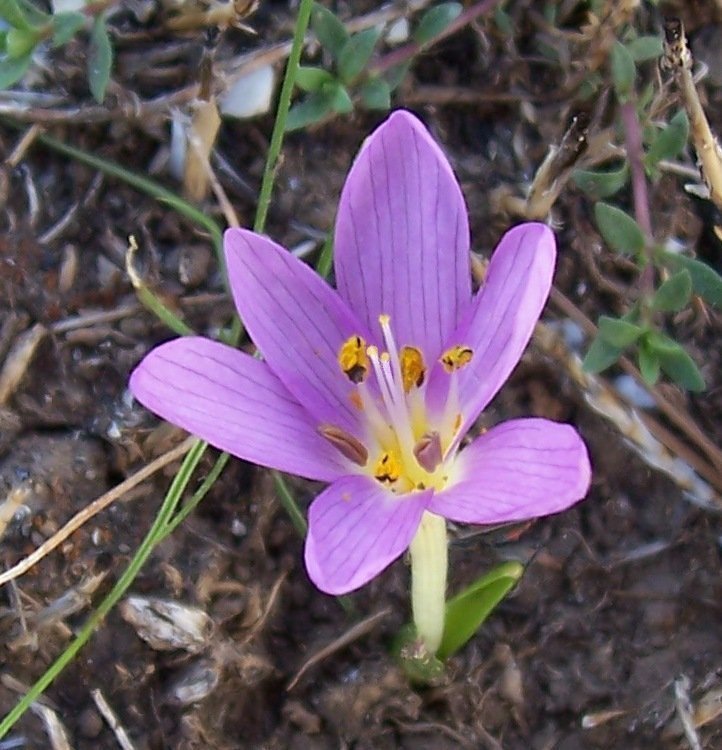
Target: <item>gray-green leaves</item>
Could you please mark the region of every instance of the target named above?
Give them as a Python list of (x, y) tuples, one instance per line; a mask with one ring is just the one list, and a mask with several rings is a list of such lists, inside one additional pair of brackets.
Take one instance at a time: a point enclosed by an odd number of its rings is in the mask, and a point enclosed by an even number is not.
[(105, 18), (103, 15), (96, 17), (91, 34), (87, 65), (87, 70), (89, 85), (92, 94), (98, 103), (102, 103), (109, 80), (112, 65), (113, 53)]
[(595, 217), (598, 228), (603, 238), (613, 250), (625, 254), (637, 255), (643, 252), (645, 245), (643, 232), (635, 220), (625, 212), (617, 207), (600, 201), (595, 206)]

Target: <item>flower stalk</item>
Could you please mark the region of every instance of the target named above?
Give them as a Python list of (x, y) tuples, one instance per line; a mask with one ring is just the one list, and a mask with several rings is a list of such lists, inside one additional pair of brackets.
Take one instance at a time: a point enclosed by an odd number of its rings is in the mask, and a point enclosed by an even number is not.
[(429, 654), (434, 655), (441, 645), (444, 627), (445, 611), (445, 599), (448, 563), (448, 550), (445, 519), (435, 514), (426, 512), (410, 545), (411, 571), (411, 599), (413, 620), (418, 638), (422, 640)]

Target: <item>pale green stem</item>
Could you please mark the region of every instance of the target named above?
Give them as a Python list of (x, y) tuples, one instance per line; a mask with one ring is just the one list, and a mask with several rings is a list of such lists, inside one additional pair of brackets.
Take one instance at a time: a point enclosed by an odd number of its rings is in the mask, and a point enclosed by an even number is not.
[(411, 592), (413, 621), (419, 638), (423, 641), (430, 655), (435, 654), (441, 643), (444, 629), (446, 584), (448, 563), (448, 550), (445, 519), (441, 517), (425, 511), (420, 525), (410, 546), (411, 568)]

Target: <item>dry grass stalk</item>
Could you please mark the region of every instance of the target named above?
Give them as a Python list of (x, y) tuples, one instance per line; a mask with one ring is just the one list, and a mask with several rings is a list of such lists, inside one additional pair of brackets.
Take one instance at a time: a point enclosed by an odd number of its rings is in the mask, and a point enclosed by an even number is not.
[(91, 695), (99, 711), (114, 734), (119, 746), (124, 750), (135, 750), (135, 748), (112, 708), (108, 703), (100, 689), (91, 690)]
[(667, 19), (664, 26), (665, 33), (664, 56), (662, 62), (662, 67), (673, 72), (690, 121), (690, 132), (703, 178), (709, 190), (709, 197), (718, 208), (722, 209), (722, 152), (710, 126), (701, 103), (692, 74), (693, 60), (686, 38), (682, 22), (678, 19)]

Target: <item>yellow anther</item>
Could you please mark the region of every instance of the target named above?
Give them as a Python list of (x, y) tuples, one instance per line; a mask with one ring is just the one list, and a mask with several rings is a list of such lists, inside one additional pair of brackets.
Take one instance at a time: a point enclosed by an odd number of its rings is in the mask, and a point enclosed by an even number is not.
[(422, 353), (418, 348), (410, 346), (403, 346), (399, 354), (400, 364), (403, 380), (404, 391), (408, 394), (413, 387), (421, 387), (425, 379), (426, 373), (426, 369)]
[(451, 373), (466, 366), (473, 359), (473, 350), (467, 346), (457, 345), (450, 348), (440, 356), (440, 361), (447, 373)]
[(366, 343), (363, 338), (357, 335), (351, 335), (342, 345), (339, 351), (338, 360), (341, 369), (352, 382), (357, 384), (362, 382), (366, 379), (369, 369), (369, 363)]
[(389, 325), (390, 321), (390, 316), (387, 314), (383, 313), (379, 315), (379, 322), (382, 327), (382, 328)]
[(379, 458), (374, 469), (374, 476), (378, 481), (390, 484), (398, 480), (401, 474), (402, 467), (399, 458), (394, 452), (384, 451)]

